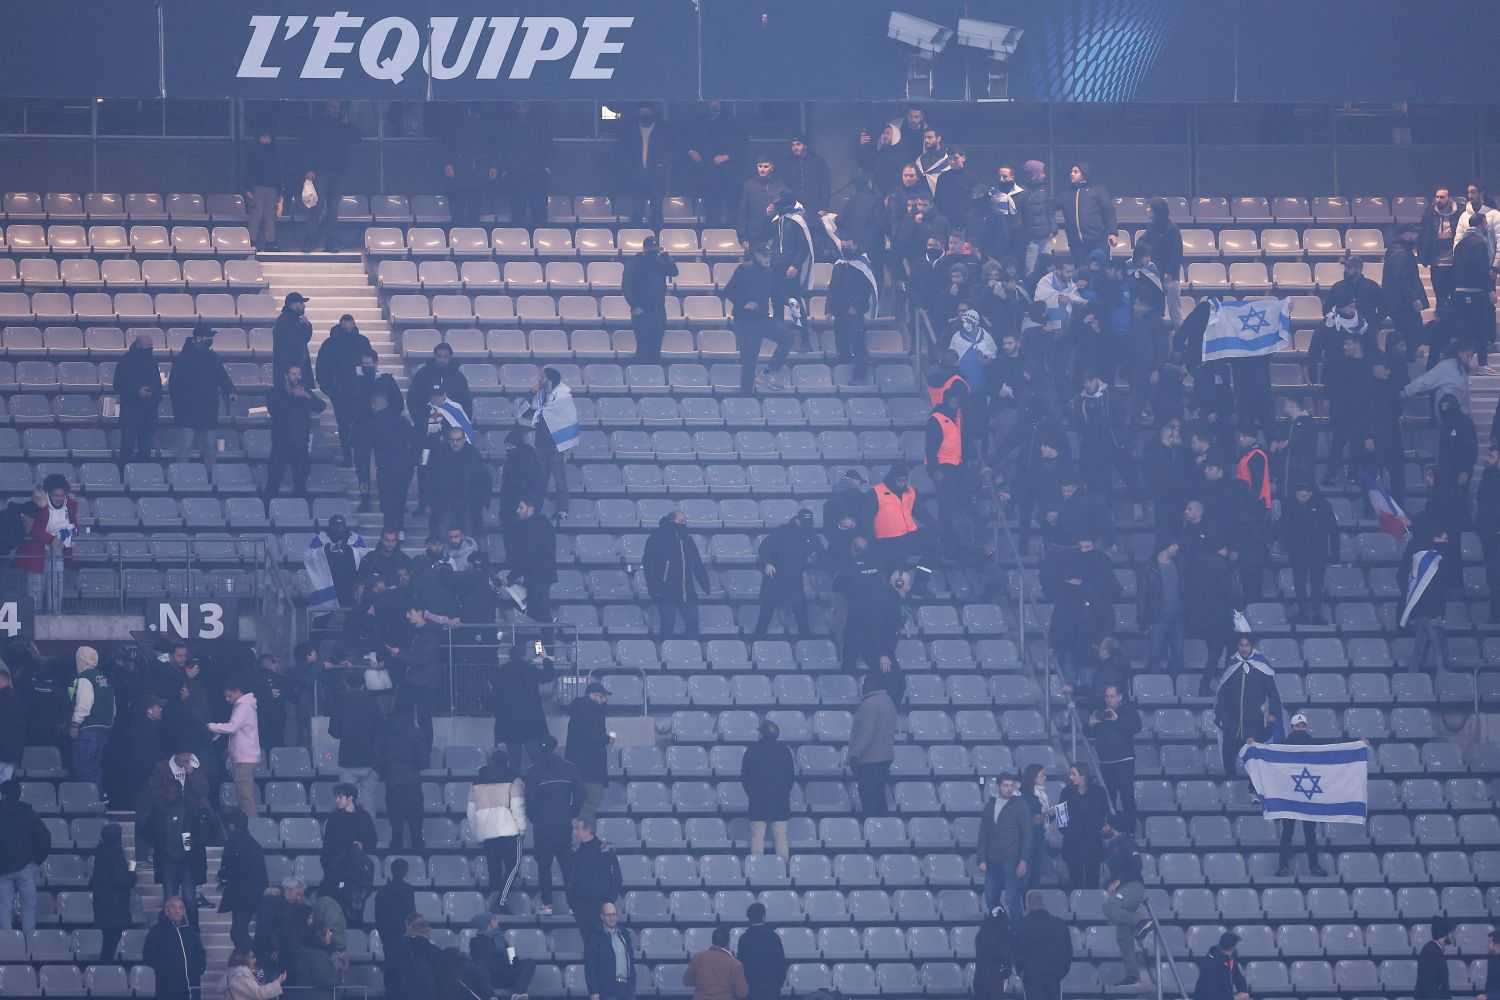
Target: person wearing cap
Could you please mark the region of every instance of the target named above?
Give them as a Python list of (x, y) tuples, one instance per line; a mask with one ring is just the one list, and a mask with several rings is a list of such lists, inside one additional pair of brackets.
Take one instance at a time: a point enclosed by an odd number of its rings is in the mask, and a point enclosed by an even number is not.
[(571, 869), (573, 823), (585, 801), (585, 787), (578, 766), (558, 753), (558, 742), (549, 733), (540, 739), (530, 769), (525, 772), (524, 778), (527, 795), (527, 813), (532, 831), (534, 854), (538, 865), (539, 915), (550, 915), (553, 897), (553, 864), (556, 860), (561, 866), (564, 886), (568, 883)]
[(304, 372), (304, 378), (310, 388), (316, 388), (317, 383), (309, 351), (309, 346), (312, 334), (312, 325), (305, 315), (306, 305), (310, 300), (300, 292), (294, 291), (286, 295), (283, 307), (276, 319), (272, 331), (273, 339), (272, 384), (279, 384), (287, 368), (293, 365), (300, 365)]
[(1383, 306), (1385, 299), (1381, 285), (1364, 275), (1364, 263), (1362, 258), (1352, 252), (1346, 252), (1342, 258), (1342, 278), (1331, 286), (1325, 301), (1325, 313), (1333, 302), (1352, 302), (1359, 316), (1373, 329), (1379, 329), (1383, 321)]
[(637, 105), (633, 121), (621, 120), (618, 144), (618, 205), (627, 199), (632, 207), (631, 218), (634, 223), (655, 230), (661, 228), (668, 169), (672, 159), (672, 137), (667, 126), (661, 124), (657, 107), (649, 102)]
[(271, 449), (264, 495), (267, 503), (279, 494), (283, 479), (290, 470), (294, 496), (307, 497), (307, 482), (311, 469), (310, 442), (314, 419), (326, 409), (326, 404), (303, 380), (307, 370), (301, 363), (292, 363), (280, 371), (277, 385), (270, 393), (267, 402), (271, 420)]
[(219, 425), (220, 396), (228, 406), (236, 401), (236, 390), (220, 358), (213, 349), (214, 329), (202, 323), (194, 327), (192, 336), (173, 359), (167, 386), (172, 405), (173, 419), (183, 430), (183, 442), (178, 452), (179, 460), (187, 461), (192, 448), (196, 447), (203, 463), (212, 475), (217, 456), (216, 432)]
[(831, 203), (831, 174), (827, 163), (810, 148), (806, 135), (798, 133), (791, 138), (787, 156), (783, 158), (777, 169), (778, 176), (782, 177), (794, 198), (804, 206), (809, 216), (816, 218), (823, 211), (827, 210)]
[(360, 332), (352, 315), (345, 313), (330, 330), (328, 336), (319, 348), (312, 383), (321, 386), (333, 404), (342, 456), (344, 465), (352, 464), (352, 440), (354, 424), (359, 415), (361, 365), (367, 355), (376, 356), (370, 340)]
[(851, 558), (850, 543), (854, 537), (871, 538), (876, 507), (875, 499), (862, 472), (850, 467), (835, 481), (832, 494), (824, 506), (824, 532), (825, 546), (831, 562), (836, 568), (846, 565)]
[(1248, 984), (1237, 960), (1236, 950), (1240, 940), (1239, 936), (1229, 932), (1223, 932), (1217, 941), (1197, 963), (1198, 974), (1192, 1000), (1249, 1000)]
[(1419, 951), (1417, 957), (1416, 979), (1413, 991), (1414, 1000), (1451, 1000), (1453, 994), (1445, 949), (1452, 945), (1456, 921), (1448, 917), (1437, 917), (1432, 921), (1431, 938)]
[(691, 126), (683, 143), (689, 163), (689, 177), (695, 192), (701, 199), (703, 221), (706, 226), (734, 225), (732, 214), (739, 191), (739, 178), (746, 173), (745, 156), (746, 137), (733, 116), (727, 114), (721, 102), (714, 100), (706, 103), (702, 114)]
[(699, 597), (711, 591), (710, 580), (697, 545), (686, 527), (686, 515), (680, 510), (662, 516), (656, 529), (647, 537), (642, 562), (642, 570), (649, 594), (657, 606), (660, 634), (665, 639), (681, 633), (694, 638), (699, 632)]
[(756, 158), (754, 175), (745, 180), (739, 193), (736, 217), (737, 233), (742, 243), (749, 247), (769, 237), (770, 233), (768, 208), (774, 205), (790, 188), (777, 176), (774, 162), (769, 155), (761, 155)]
[[(792, 334), (779, 319), (780, 306), (785, 300), (785, 279), (772, 272), (772, 245), (758, 242), (753, 245), (748, 258), (738, 266), (723, 289), (722, 298), (732, 306), (732, 326), (736, 340), (741, 364), (741, 392), (751, 394), (758, 388), (778, 390), (786, 387), (777, 377), (792, 349)], [(771, 340), (777, 347), (763, 373), (759, 369), (761, 348), (765, 340)]]
[(1015, 953), (1017, 970), (1021, 976), (1027, 1000), (1061, 1000), (1061, 984), (1072, 964), (1073, 950), (1070, 931), (1065, 921), (1048, 911), (1045, 896), (1038, 890), (1029, 890), (1025, 897), (1025, 915), (1020, 920), (1017, 928)]
[[(1280, 832), (1278, 877), (1291, 877), (1292, 843), (1296, 820), (1280, 820)], [(1309, 733), (1309, 720), (1303, 712), (1296, 712), (1289, 720), (1289, 731), (1282, 742), (1293, 745), (1314, 745), (1318, 743)], [(1316, 877), (1326, 877), (1327, 873), (1320, 865), (1316, 845), (1316, 823), (1302, 820), (1302, 829), (1310, 874)]]
[(661, 246), (655, 234), (645, 238), (640, 252), (626, 259), (622, 279), (622, 293), (630, 309), (636, 342), (635, 361), (642, 363), (655, 363), (660, 360), (661, 346), (667, 319), (665, 301), (668, 280), (678, 275), (678, 268), (674, 260)]
[(802, 509), (784, 524), (772, 529), (761, 542), (757, 556), (757, 565), (762, 575), (759, 599), (759, 611), (754, 632), (756, 636), (766, 636), (773, 617), (779, 611), (788, 613), (795, 619), (799, 635), (810, 635), (806, 588), (806, 573), (820, 561), (824, 553), (822, 541), (814, 526), (814, 516), (810, 510)]
[(609, 780), (608, 751), (613, 738), (607, 728), (608, 689), (601, 683), (595, 681), (588, 684), (583, 695), (573, 700), (568, 709), (568, 724), (565, 738), (566, 758), (576, 766), (585, 791), (577, 815), (592, 820), (597, 814), (604, 790)]
[(759, 740), (746, 749), (741, 768), (741, 780), (747, 799), (751, 835), (750, 853), (753, 858), (763, 855), (768, 828), (773, 835), (775, 854), (789, 864), (790, 850), (786, 827), (791, 814), (791, 794), (796, 782), (796, 768), (791, 750), (779, 740), (780, 730), (776, 723), (764, 718), (759, 725)]
[(92, 646), (80, 646), (75, 653), (75, 676), (71, 690), (72, 712), (69, 732), (74, 741), (73, 756), (73, 770), (75, 780), (94, 784), (101, 794), (104, 790), (102, 780), (102, 757), (105, 744), (116, 719), (116, 705), (114, 691), (107, 678), (99, 669), (99, 655)]

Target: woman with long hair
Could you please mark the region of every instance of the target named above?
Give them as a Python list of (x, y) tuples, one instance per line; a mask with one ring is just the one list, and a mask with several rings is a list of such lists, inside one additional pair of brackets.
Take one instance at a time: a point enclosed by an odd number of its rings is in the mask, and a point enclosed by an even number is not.
[(524, 784), (503, 750), (496, 750), (471, 786), (466, 813), (472, 837), (483, 845), (487, 861), (491, 906), (497, 913), (501, 909), (519, 871), (523, 839), (526, 829), (525, 794)]
[(1023, 770), (1018, 793), (1027, 807), (1029, 819), (1033, 825), (1032, 848), (1031, 856), (1027, 858), (1028, 873), (1021, 890), (1023, 898), (1025, 891), (1040, 884), (1044, 864), (1048, 856), (1047, 829), (1053, 815), (1053, 807), (1049, 800), (1046, 784), (1046, 771), (1042, 764), (1030, 764)]
[(1103, 790), (1095, 785), (1085, 765), (1075, 764), (1069, 769), (1068, 782), (1060, 797), (1058, 818), (1063, 840), (1062, 852), (1069, 871), (1069, 889), (1099, 889), (1100, 869), (1104, 856), (1104, 838), (1108, 831), (1108, 804)]
[(258, 981), (256, 975), (257, 962), (252, 950), (234, 950), (228, 961), (226, 991), (228, 1000), (271, 1000), (282, 995), (287, 973), (283, 972), (273, 980), (263, 984)]

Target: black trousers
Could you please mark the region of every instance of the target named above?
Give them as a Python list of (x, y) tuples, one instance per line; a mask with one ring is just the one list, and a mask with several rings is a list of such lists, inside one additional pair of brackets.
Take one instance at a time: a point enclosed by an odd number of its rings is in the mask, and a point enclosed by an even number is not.
[(425, 848), (422, 828), (423, 818), (422, 792), (420, 786), (388, 786), (386, 792), (387, 810), (391, 827), (390, 844), (393, 851), (405, 850), (415, 853), (422, 852)]
[[(230, 934), (232, 943), (236, 949), (249, 950), (252, 944), (252, 937), (250, 930), (251, 921), (255, 914), (254, 909), (231, 911), (232, 917)], [(101, 961), (108, 962), (112, 960), (113, 954), (112, 950), (101, 950)], [(116, 931), (116, 941), (118, 941), (118, 931)]]
[(835, 341), (839, 361), (852, 363), (855, 377), (862, 378), (868, 367), (868, 352), (866, 319), (862, 313), (854, 316), (841, 315), (834, 319)]
[(1327, 563), (1299, 563), (1294, 561), (1291, 566), (1296, 597), (1299, 602), (1310, 603), (1315, 609), (1322, 607), (1324, 596), (1325, 577)]
[(352, 457), (351, 437), (355, 423), (360, 416), (357, 400), (346, 393), (329, 394), (336, 420), (337, 430), (340, 447), (346, 457)]
[(1486, 290), (1454, 291), (1452, 298), (1453, 313), (1456, 318), (1460, 338), (1466, 338), (1472, 345), (1476, 354), (1476, 363), (1482, 366), (1488, 364), (1488, 356), (1495, 337), (1495, 308)]
[(313, 209), (306, 244), (308, 249), (326, 248), (332, 250), (337, 249), (335, 233), (338, 222), (338, 209), (344, 186), (344, 176), (329, 171), (318, 174), (314, 183), (319, 199), (317, 206)]
[(1441, 313), (1446, 313), (1450, 307), (1453, 290), (1452, 267), (1451, 265), (1433, 265), (1430, 269), (1430, 275), (1434, 291), (1435, 300), (1434, 305)]
[(1500, 534), (1481, 535), (1481, 540), (1492, 619), (1500, 617)]
[(1067, 852), (1065, 847), (1064, 858), (1069, 874), (1069, 889), (1074, 890), (1097, 890), (1100, 886), (1100, 876), (1101, 862), (1095, 855), (1085, 856)]
[(1101, 775), (1118, 810), (1119, 820), (1118, 827), (1128, 832), (1134, 832), (1136, 819), (1136, 806), (1134, 784), (1135, 780), (1136, 764), (1134, 759), (1122, 761), (1101, 763)]
[(519, 867), (520, 857), (520, 838), (515, 836), (490, 838), (483, 841), (488, 870), (488, 888), (491, 893), (503, 894), (509, 891), (512, 874)]
[(856, 765), (855, 769), (860, 805), (860, 817), (878, 817), (890, 815), (890, 809), (887, 803), (886, 787), (888, 783), (892, 762), (888, 761), (876, 763), (864, 763)]
[(148, 459), (153, 449), (158, 420), (158, 409), (157, 405), (129, 404), (122, 402), (120, 414), (121, 426), (120, 458), (122, 462), (137, 458)]
[[(119, 943), (123, 934), (124, 927), (101, 925), (101, 948), (99, 962), (107, 964), (115, 962)], [(240, 947), (237, 937), (232, 939), (236, 941), (236, 947)], [(238, 922), (238, 914), (234, 919)]]
[(377, 470), (379, 478), (379, 504), (385, 528), (389, 530), (403, 530), (407, 496), (409, 489), (412, 470), (408, 467), (400, 469)]
[(538, 866), (538, 879), (539, 895), (542, 902), (550, 905), (553, 898), (553, 865), (554, 859), (561, 866), (564, 886), (571, 876), (572, 854), (572, 838), (570, 829), (552, 830), (534, 825), (534, 851)]
[[(1277, 822), (1280, 827), (1279, 864), (1283, 867), (1289, 867), (1293, 856), (1292, 842), (1297, 821), (1283, 820)], [(1305, 850), (1310, 867), (1317, 867), (1318, 861), (1316, 846), (1316, 824), (1304, 821), (1300, 823), (1302, 828)]]
[(636, 341), (635, 361), (645, 363), (655, 362), (660, 359), (662, 341), (665, 333), (666, 317), (664, 308), (660, 310), (647, 310), (633, 319)]
[(740, 356), (741, 370), (741, 391), (747, 393), (753, 392), (762, 344), (767, 338), (772, 340), (778, 345), (768, 365), (768, 371), (778, 371), (784, 364), (792, 349), (792, 333), (790, 329), (778, 321), (757, 318), (737, 320), (733, 325)]
[(305, 496), (307, 492), (307, 482), (310, 471), (310, 458), (306, 446), (299, 450), (294, 448), (279, 447), (273, 444), (269, 461), (265, 494), (268, 499), (278, 495), (287, 472), (291, 473), (294, 495)]
[(510, 203), (512, 225), (530, 229), (546, 225), (548, 220), (547, 205), (548, 196), (545, 171), (539, 175), (515, 178), (511, 180)]
[(766, 634), (777, 610), (782, 610), (791, 614), (796, 622), (799, 634), (807, 636), (811, 632), (809, 620), (807, 596), (800, 585), (794, 590), (761, 586), (759, 609), (755, 631), (756, 636)]

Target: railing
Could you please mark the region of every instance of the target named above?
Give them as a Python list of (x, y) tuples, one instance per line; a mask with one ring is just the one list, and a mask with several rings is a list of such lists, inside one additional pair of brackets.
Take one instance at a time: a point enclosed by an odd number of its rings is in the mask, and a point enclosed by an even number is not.
[[(1103, 767), (1092, 744), (1085, 735), (1080, 741), (1079, 735), (1084, 727), (1074, 699), (1068, 698), (1067, 705), (1072, 743), (1072, 759), (1076, 762), (1079, 758), (1080, 743), (1088, 762), (1089, 774), (1103, 792), (1108, 815), (1112, 820), (1117, 813), (1109, 786), (1104, 776)], [(1165, 942), (1158, 919), (1148, 898), (1143, 897), (1142, 904), (1148, 915), (1154, 948), (1155, 981), (1158, 1000), (1162, 1000), (1164, 987), (1163, 977), (1161, 974), (1163, 957), (1177, 987), (1177, 992), (1182, 1000), (1187, 1000), (1188, 993), (1169, 945)]]

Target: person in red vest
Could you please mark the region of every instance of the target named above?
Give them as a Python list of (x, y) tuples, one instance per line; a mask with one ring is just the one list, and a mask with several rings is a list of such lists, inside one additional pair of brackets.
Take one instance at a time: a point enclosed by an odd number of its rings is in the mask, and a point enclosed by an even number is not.
[(1247, 485), (1252, 496), (1268, 512), (1272, 506), (1272, 487), (1268, 455), (1259, 442), (1256, 428), (1251, 424), (1239, 428), (1237, 438), (1240, 453), (1235, 470), (1236, 478)]
[(967, 393), (967, 385), (957, 381), (933, 408), (926, 426), (925, 454), (927, 470), (936, 485), (941, 517), (940, 531), (945, 554), (950, 557), (961, 557), (965, 552), (973, 551), (970, 515), (974, 508), (972, 484), (968, 466), (965, 462), (965, 449), (959, 410), (961, 402)]

